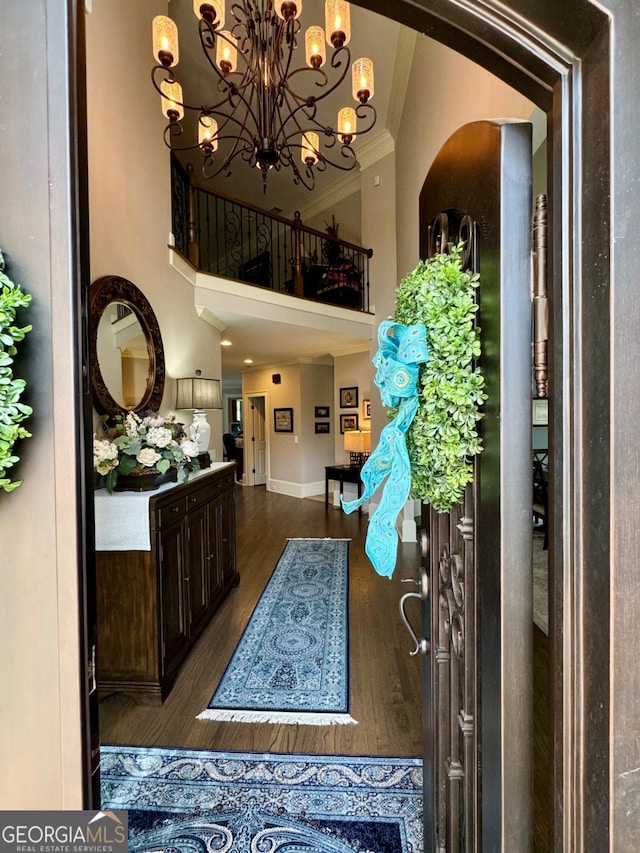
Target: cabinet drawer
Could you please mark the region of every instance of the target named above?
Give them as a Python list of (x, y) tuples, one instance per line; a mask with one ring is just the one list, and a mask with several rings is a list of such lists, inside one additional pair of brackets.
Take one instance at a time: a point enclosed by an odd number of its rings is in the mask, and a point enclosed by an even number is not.
[(159, 507), (158, 514), (158, 523), (161, 528), (176, 521), (177, 519), (186, 514), (188, 505), (186, 495), (171, 502)]
[(195, 509), (201, 506), (222, 492), (232, 487), (233, 483), (232, 475), (229, 475), (218, 479), (195, 491), (188, 496), (187, 501), (189, 510)]

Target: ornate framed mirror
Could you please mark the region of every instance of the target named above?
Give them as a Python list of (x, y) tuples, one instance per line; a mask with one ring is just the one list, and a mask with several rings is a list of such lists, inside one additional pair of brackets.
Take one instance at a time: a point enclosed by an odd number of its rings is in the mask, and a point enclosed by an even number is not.
[(90, 287), (90, 332), (89, 349), (93, 402), (97, 411), (111, 418), (129, 411), (143, 412), (149, 410), (158, 411), (162, 400), (165, 383), (165, 366), (163, 346), (158, 322), (147, 298), (133, 283), (122, 277), (108, 275), (97, 279)]

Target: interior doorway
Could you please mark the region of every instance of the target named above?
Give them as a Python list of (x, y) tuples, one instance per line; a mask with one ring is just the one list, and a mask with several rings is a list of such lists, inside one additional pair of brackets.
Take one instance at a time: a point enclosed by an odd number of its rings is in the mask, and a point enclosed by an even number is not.
[(268, 449), (266, 423), (266, 394), (258, 394), (247, 397), (244, 438), (244, 456), (246, 476), (245, 484), (249, 486), (267, 485), (268, 454)]

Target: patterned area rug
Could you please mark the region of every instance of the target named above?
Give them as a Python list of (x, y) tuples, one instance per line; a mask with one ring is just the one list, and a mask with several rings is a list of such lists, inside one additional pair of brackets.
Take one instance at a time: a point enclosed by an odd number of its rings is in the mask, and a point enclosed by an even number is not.
[(285, 723), (318, 725), (356, 722), (349, 714), (348, 618), (348, 539), (291, 539), (287, 544), (218, 686), (207, 708), (197, 718), (228, 721)]
[(212, 752), (189, 750), (103, 746), (101, 750), (102, 808), (129, 810), (129, 850), (144, 853), (163, 850), (175, 853), (259, 853), (411, 853), (422, 853), (422, 765), (419, 758), (371, 758)]

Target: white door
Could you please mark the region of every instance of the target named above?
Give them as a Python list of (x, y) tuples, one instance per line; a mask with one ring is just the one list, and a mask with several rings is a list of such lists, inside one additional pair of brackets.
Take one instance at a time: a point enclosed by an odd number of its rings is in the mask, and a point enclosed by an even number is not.
[(250, 434), (250, 446), (246, 451), (246, 457), (250, 470), (247, 480), (250, 485), (266, 485), (266, 451), (265, 396), (249, 397), (250, 407), (250, 414), (249, 421), (251, 425)]

